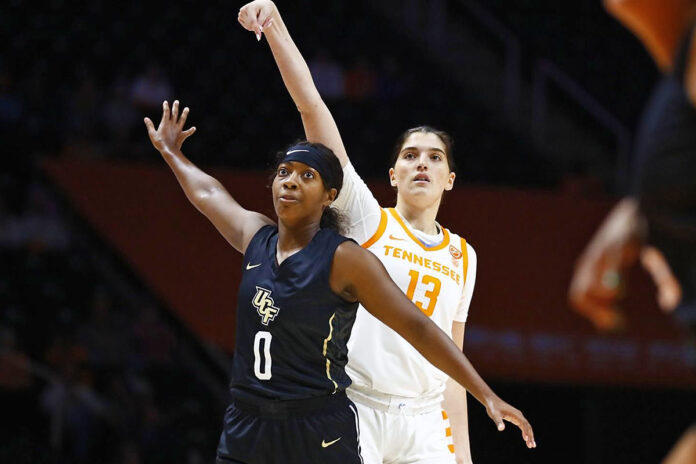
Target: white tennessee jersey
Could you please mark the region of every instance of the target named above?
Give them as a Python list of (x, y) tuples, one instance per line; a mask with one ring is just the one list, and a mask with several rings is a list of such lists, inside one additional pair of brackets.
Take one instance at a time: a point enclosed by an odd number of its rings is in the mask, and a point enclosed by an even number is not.
[[(464, 239), (442, 227), (442, 241), (434, 246), (426, 246), (417, 237), (395, 208), (380, 209), (380, 221), (376, 232), (362, 246), (368, 249), (380, 259), (394, 281), (414, 304), (445, 332), (451, 337), (453, 321), (465, 322), (473, 285), (467, 284), (469, 296), (464, 296), (468, 273), (470, 252), (475, 261), (475, 255)], [(404, 339), (360, 306), (348, 345), (349, 359), (346, 369), (355, 386), (393, 395), (412, 397), (441, 394), (444, 390), (448, 376), (428, 362)]]

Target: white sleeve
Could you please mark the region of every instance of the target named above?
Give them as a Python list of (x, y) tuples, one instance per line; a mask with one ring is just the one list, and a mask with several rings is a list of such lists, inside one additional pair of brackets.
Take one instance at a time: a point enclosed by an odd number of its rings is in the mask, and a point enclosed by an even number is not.
[(466, 243), (468, 260), (466, 280), (457, 312), (455, 313), (454, 320), (458, 322), (466, 322), (471, 301), (475, 284), (477, 267), (477, 256), (472, 246), (468, 242)]
[(356, 240), (359, 244), (363, 244), (371, 238), (378, 229), (381, 217), (381, 209), (378, 203), (365, 183), (356, 172), (350, 161), (343, 169), (344, 176), (342, 188), (338, 197), (331, 206), (337, 209), (347, 218), (348, 228), (345, 235)]

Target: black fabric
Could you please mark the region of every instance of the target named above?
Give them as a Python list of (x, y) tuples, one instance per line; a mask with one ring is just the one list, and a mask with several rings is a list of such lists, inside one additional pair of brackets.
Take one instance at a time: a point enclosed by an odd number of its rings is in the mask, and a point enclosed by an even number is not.
[(264, 226), (250, 241), (243, 260), (242, 277), (238, 293), (236, 339), (231, 382), (231, 393), (242, 392), (260, 399), (293, 400), (323, 396), (343, 390), (351, 383), (344, 369), (347, 362), (347, 344), (355, 319), (358, 303), (347, 302), (331, 290), (329, 279), (335, 251), (340, 244), (349, 239), (329, 229), (320, 229), (306, 247), (286, 259), (278, 266), (276, 259), (278, 229), (274, 226)]
[(632, 192), (638, 199), (648, 224), (648, 241), (662, 251), (682, 286), (683, 299), (676, 313), (677, 319), (686, 325), (696, 328), (691, 321), (696, 321), (696, 110), (688, 98), (684, 84), (684, 79), (688, 63), (689, 49), (696, 24), (683, 41), (676, 58), (673, 73), (663, 77), (656, 87), (645, 110), (636, 138), (636, 154), (633, 175)]
[(250, 405), (233, 401), (227, 409), (224, 419), (224, 425), (217, 451), (217, 463), (271, 464), (286, 463), (310, 464), (314, 463), (357, 464), (362, 462), (360, 454), (357, 407), (342, 393), (328, 396), (319, 410), (309, 411), (316, 406), (316, 399), (303, 401), (315, 403), (306, 407), (304, 414), (291, 414), (280, 417), (272, 417), (249, 412)]

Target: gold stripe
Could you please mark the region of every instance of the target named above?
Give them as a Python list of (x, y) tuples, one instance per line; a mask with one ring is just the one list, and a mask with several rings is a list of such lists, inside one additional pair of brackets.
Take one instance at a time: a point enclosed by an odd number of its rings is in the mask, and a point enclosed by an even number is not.
[(465, 239), (460, 237), (462, 250), (461, 248), (463, 267), (463, 282), (465, 283), (466, 281), (468, 269), (468, 252)]
[[(326, 357), (327, 351), (327, 347), (328, 343), (332, 338), (333, 331), (333, 327), (332, 323), (334, 318), (336, 314), (334, 313), (329, 320), (329, 325), (330, 329), (327, 337), (324, 341), (323, 348), (323, 356)], [(334, 394), (337, 390), (338, 386), (336, 382), (332, 378), (330, 372), (330, 368), (331, 362), (327, 357), (326, 362), (326, 373), (327, 377), (334, 385)]]

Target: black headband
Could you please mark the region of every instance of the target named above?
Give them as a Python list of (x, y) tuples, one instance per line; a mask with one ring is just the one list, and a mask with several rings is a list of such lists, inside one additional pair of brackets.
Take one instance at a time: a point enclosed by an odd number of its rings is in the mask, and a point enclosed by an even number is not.
[(331, 169), (331, 161), (315, 147), (311, 145), (295, 145), (287, 150), (286, 156), (282, 161), (287, 162), (295, 161), (303, 163), (315, 169), (321, 176), (325, 184), (330, 188), (341, 189), (342, 179), (338, 179), (333, 174), (334, 170)]

